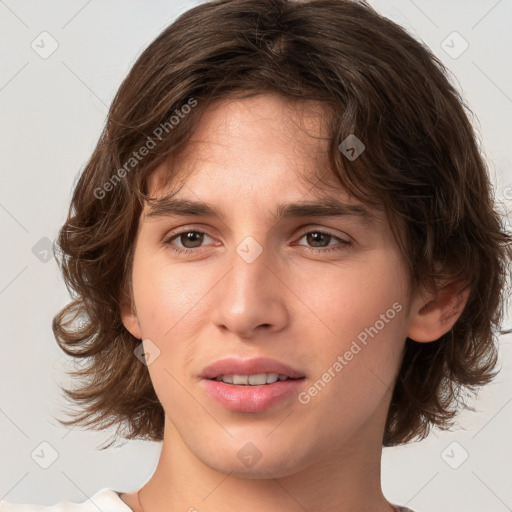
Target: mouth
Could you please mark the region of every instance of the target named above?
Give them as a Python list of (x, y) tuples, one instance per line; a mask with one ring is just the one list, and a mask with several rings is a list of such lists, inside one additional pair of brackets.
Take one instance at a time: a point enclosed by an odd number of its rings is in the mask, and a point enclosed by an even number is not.
[(227, 383), (221, 380), (213, 379), (203, 379), (202, 384), (209, 398), (214, 400), (217, 404), (231, 411), (242, 413), (261, 413), (279, 405), (282, 407), (290, 406), (296, 401), (295, 398), (300, 392), (304, 385), (305, 378), (298, 378), (294, 379), (288, 378), (287, 379), (267, 384), (239, 384)]
[[(205, 368), (200, 376), (205, 379), (213, 379), (222, 380), (227, 383), (238, 385), (261, 385), (268, 382), (269, 384), (279, 380), (304, 378), (305, 374), (289, 365), (274, 359), (261, 357), (249, 359), (243, 359), (231, 357), (216, 361)], [(228, 382), (231, 377), (232, 381)]]
[(262, 412), (278, 404), (292, 403), (291, 397), (299, 392), (307, 376), (300, 371), (288, 365), (273, 359), (259, 358), (246, 360), (234, 358), (228, 358), (216, 362), (204, 369), (202, 376), (202, 383), (209, 397), (225, 408), (236, 412), (255, 413)]
[(293, 378), (286, 375), (274, 373), (258, 373), (260, 374), (248, 375), (221, 375), (209, 380), (214, 380), (228, 384), (247, 386), (257, 386), (266, 385), (289, 380), (298, 380), (297, 378)]

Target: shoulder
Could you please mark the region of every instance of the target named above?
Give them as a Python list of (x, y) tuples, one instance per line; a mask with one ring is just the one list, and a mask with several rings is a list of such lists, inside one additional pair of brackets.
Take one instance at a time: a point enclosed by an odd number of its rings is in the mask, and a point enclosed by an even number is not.
[(61, 502), (55, 505), (47, 506), (28, 504), (10, 503), (6, 501), (0, 501), (0, 512), (98, 512), (99, 509), (103, 512), (133, 512), (121, 499), (116, 491), (106, 488), (99, 491), (89, 499), (81, 503)]

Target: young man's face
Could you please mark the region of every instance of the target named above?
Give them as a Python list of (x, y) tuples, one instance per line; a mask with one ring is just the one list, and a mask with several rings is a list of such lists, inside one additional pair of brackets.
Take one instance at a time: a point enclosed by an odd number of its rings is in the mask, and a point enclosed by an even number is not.
[[(123, 314), (125, 326), (143, 341), (152, 361), (155, 345), (161, 352), (148, 367), (154, 387), (166, 413), (164, 446), (222, 472), (263, 478), (285, 476), (360, 450), (380, 449), (385, 419), (408, 328), (409, 301), (406, 270), (388, 224), (381, 213), (372, 219), (360, 214), (363, 205), (350, 196), (333, 178), (330, 187), (319, 182), (314, 186), (299, 178), (306, 174), (313, 182), (319, 170), (328, 177), (327, 141), (311, 137), (322, 135), (320, 106), (306, 112), (294, 111), (278, 96), (262, 95), (250, 98), (219, 102), (205, 113), (184, 154), (172, 165), (187, 172), (183, 185), (173, 198), (205, 204), (221, 213), (222, 217), (191, 213), (151, 215), (149, 205), (141, 218), (133, 262), (133, 290), (136, 314)], [(299, 379), (256, 385), (230, 384), (204, 378), (205, 368), (228, 357), (243, 362), (268, 358), (292, 368)], [(345, 215), (279, 215), (286, 205), (323, 202), (329, 198), (346, 204)], [(263, 363), (250, 367), (214, 370), (212, 374), (291, 374), (288, 370)], [(163, 166), (149, 179), (151, 195), (162, 197), (172, 189), (161, 189), (166, 170)], [(179, 255), (173, 249), (189, 250)]]

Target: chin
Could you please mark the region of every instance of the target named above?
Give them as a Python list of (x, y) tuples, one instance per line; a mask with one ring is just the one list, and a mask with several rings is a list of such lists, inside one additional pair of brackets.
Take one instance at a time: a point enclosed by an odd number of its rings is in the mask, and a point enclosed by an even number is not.
[(206, 465), (216, 471), (239, 478), (252, 479), (260, 479), (283, 478), (294, 474), (303, 469), (307, 466), (305, 460), (301, 460), (301, 456), (291, 447), (287, 450), (279, 450), (278, 454), (269, 447), (257, 450), (252, 443), (248, 442), (239, 449), (234, 457), (227, 454), (231, 452), (231, 449), (221, 450), (217, 453), (208, 453), (207, 457), (196, 455)]

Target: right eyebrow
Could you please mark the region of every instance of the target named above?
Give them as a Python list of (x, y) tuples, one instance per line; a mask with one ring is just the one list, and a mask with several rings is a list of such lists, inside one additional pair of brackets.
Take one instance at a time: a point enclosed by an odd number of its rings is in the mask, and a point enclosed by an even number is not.
[(215, 206), (199, 201), (170, 197), (166, 196), (166, 197), (151, 200), (148, 213), (145, 213), (147, 217), (185, 216), (195, 216), (214, 217), (222, 219), (225, 219), (225, 214)]

